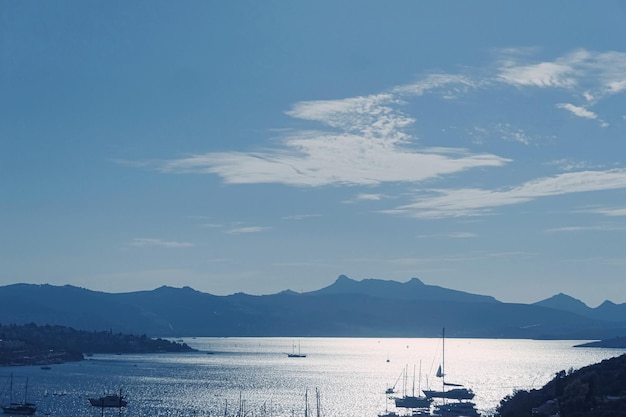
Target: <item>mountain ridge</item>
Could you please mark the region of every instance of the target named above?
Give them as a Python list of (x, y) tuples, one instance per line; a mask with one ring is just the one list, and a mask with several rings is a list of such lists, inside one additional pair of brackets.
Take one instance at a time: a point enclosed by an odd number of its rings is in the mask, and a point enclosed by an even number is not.
[(567, 311), (580, 315), (584, 317), (612, 322), (622, 322), (626, 320), (626, 304), (616, 304), (608, 300), (606, 300), (597, 307), (593, 308), (590, 307), (580, 300), (563, 293), (560, 293), (546, 299), (534, 303), (534, 305), (541, 306), (558, 310)]
[[(201, 292), (187, 286), (180, 288), (164, 286), (152, 290), (123, 293), (107, 293), (70, 286), (54, 286), (46, 284), (12, 284), (0, 288), (0, 316), (3, 323), (29, 323), (62, 325), (85, 330), (113, 330), (128, 333), (138, 333), (161, 337), (194, 336), (209, 336), (380, 337), (437, 337), (442, 327), (446, 327), (451, 337), (572, 339), (585, 340), (605, 339), (626, 334), (626, 313), (609, 321), (594, 317), (594, 309), (584, 308), (563, 294), (555, 299), (568, 302), (587, 315), (565, 310), (554, 299), (533, 304), (503, 303), (491, 297), (426, 284), (416, 277), (404, 283), (378, 279), (353, 280), (342, 274), (333, 284), (315, 291), (300, 293), (288, 290), (268, 295), (250, 295), (243, 293), (220, 296)], [(614, 305), (618, 314), (622, 306)], [(609, 303), (604, 308), (613, 308)]]

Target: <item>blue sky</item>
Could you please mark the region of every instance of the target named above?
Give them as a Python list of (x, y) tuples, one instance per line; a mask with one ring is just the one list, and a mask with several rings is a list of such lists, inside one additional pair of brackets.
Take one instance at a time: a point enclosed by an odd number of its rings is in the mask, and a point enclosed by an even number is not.
[(271, 294), (287, 288), (306, 292), (330, 285), (342, 273), (354, 279), (374, 278), (404, 281), (416, 276), (429, 284), (489, 295), (508, 302), (534, 302), (563, 291), (595, 307), (605, 299), (626, 303), (626, 3), (618, 1), (440, 2), (359, 0), (355, 1), (180, 1), (4, 1), (0, 3), (0, 285), (18, 282), (68, 284), (110, 292), (149, 290), (163, 285), (184, 286), (219, 295), (236, 293)]

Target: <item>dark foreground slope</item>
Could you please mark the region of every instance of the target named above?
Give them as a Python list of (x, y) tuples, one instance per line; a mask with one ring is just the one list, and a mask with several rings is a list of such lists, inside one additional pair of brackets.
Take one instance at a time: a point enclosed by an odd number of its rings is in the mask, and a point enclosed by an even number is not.
[(626, 355), (606, 360), (574, 371), (557, 373), (554, 379), (540, 389), (528, 391), (519, 391), (501, 401), (498, 411), (500, 417), (539, 417), (557, 415), (561, 417), (626, 417)]

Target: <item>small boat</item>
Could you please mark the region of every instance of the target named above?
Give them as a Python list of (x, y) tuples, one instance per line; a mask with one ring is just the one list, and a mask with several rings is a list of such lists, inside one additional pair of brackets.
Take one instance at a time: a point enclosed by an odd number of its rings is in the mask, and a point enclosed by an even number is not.
[(108, 408), (119, 408), (127, 406), (127, 401), (122, 394), (121, 388), (119, 394), (109, 394), (101, 397), (88, 399), (91, 405), (95, 407)]
[(13, 374), (11, 373), (10, 377), (9, 400), (9, 404), (1, 406), (4, 414), (23, 415), (31, 415), (35, 413), (37, 409), (35, 404), (27, 402), (27, 398), (28, 378), (26, 378), (24, 398), (24, 402), (20, 403), (14, 403), (12, 398), (13, 390)]
[(296, 354), (295, 348), (295, 344), (293, 345), (292, 346), (292, 351), (291, 353), (287, 353), (287, 356), (293, 358), (302, 358), (306, 357), (306, 354), (302, 354), (300, 350), (300, 343), (298, 343), (298, 350)]

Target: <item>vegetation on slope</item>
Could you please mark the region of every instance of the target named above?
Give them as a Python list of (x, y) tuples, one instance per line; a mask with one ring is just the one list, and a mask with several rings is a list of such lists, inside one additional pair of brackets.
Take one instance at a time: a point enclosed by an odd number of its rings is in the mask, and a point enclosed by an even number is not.
[(569, 372), (561, 371), (547, 384), (541, 389), (528, 391), (524, 390), (518, 391), (502, 400), (498, 408), (497, 412), (500, 417), (537, 417), (558, 415), (562, 417), (622, 417), (626, 415), (626, 355), (622, 355), (575, 371), (571, 370)]

